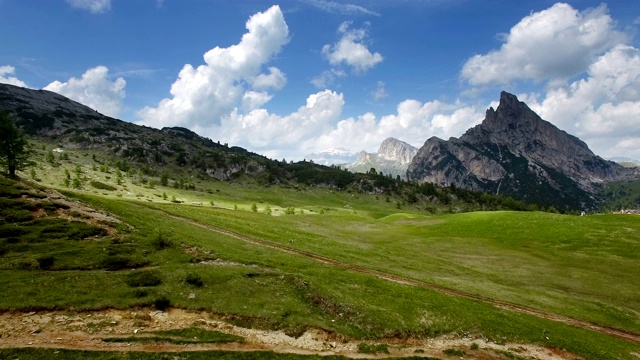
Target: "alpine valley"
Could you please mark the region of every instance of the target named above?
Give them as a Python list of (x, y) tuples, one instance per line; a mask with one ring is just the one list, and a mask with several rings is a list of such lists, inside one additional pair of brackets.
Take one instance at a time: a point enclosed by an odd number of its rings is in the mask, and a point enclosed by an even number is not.
[[(483, 122), (460, 137), (445, 141), (435, 137), (428, 139), (420, 150), (396, 138), (387, 138), (376, 153), (359, 152), (355, 161), (346, 149), (308, 156), (311, 162), (290, 163), (269, 159), (241, 148), (213, 141), (184, 128), (175, 127), (158, 130), (107, 117), (81, 104), (49, 91), (28, 89), (0, 83), (0, 109), (8, 112), (28, 135), (63, 148), (99, 151), (115, 156), (114, 164), (126, 171), (131, 163), (139, 164), (143, 172), (156, 175), (168, 169), (175, 171), (189, 170), (222, 181), (244, 178), (252, 178), (263, 184), (302, 184), (351, 189), (374, 194), (395, 193), (400, 196), (398, 203), (424, 203), (427, 209), (433, 209), (429, 204), (446, 205), (456, 198), (455, 189), (464, 189), (477, 193), (504, 196), (543, 208), (553, 207), (561, 212), (597, 209), (606, 199), (603, 184), (613, 182), (625, 182), (640, 179), (640, 168), (625, 167), (603, 159), (592, 153), (584, 142), (543, 120), (513, 95), (503, 92), (497, 109), (489, 109)], [(482, 209), (485, 205), (475, 203), (459, 207), (460, 210)], [(433, 190), (433, 185), (448, 193), (449, 199)], [(414, 184), (412, 190), (407, 187), (406, 180)]]

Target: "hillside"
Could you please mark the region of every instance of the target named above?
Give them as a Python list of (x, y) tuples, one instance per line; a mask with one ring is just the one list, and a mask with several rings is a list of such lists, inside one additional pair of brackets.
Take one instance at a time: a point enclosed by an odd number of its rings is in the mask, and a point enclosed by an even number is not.
[[(41, 90), (32, 90), (0, 83), (0, 109), (4, 110), (36, 141), (42, 143), (40, 157), (54, 157), (53, 150), (62, 152), (79, 151), (85, 154), (92, 153), (95, 160), (81, 164), (86, 168), (96, 168), (115, 169), (132, 177), (136, 176), (143, 185), (152, 180), (156, 185), (172, 183), (181, 188), (195, 188), (195, 183), (209, 179), (237, 182), (249, 182), (264, 186), (275, 186), (299, 188), (309, 186), (376, 195), (398, 207), (409, 206), (433, 212), (441, 212), (501, 209), (525, 209), (524, 205), (509, 198), (490, 196), (477, 192), (435, 187), (430, 184), (419, 185), (400, 181), (388, 175), (353, 173), (336, 166), (325, 166), (306, 161), (290, 163), (269, 159), (241, 148), (219, 143), (200, 136), (187, 129), (177, 127), (158, 129), (141, 126), (105, 116), (85, 106), (55, 93)], [(126, 194), (121, 185), (113, 178), (106, 182)], [(59, 168), (65, 161), (57, 159), (49, 164)]]
[[(523, 204), (508, 198), (459, 188), (410, 183), (375, 174), (359, 174), (307, 162), (282, 164), (236, 148), (223, 146), (183, 129), (148, 129), (101, 116), (50, 93), (33, 91), (5, 102), (22, 104), (11, 112), (30, 133), (35, 164), (14, 181), (0, 176), (0, 288), (8, 290), (0, 292), (0, 358), (114, 358), (112, 351), (145, 351), (150, 353), (124, 353), (132, 358), (163, 359), (180, 351), (180, 358), (197, 359), (218, 356), (246, 359), (296, 358), (313, 355), (396, 357), (427, 356), (433, 359), (574, 359), (633, 358), (640, 350), (640, 305), (638, 301), (638, 218), (630, 215), (571, 216), (530, 211), (459, 212), (484, 209), (525, 209)], [(240, 155), (264, 168), (264, 177), (253, 177), (243, 170), (223, 181), (189, 162), (156, 162), (140, 136), (182, 146), (188, 159), (191, 151), (218, 151), (224, 159)], [(108, 140), (129, 148), (139, 143), (141, 155), (109, 152)], [(77, 142), (82, 126), (105, 134)], [(43, 118), (49, 125), (28, 127)]]
[(640, 172), (603, 159), (593, 153), (584, 142), (542, 119), (513, 95), (502, 91), (498, 109), (488, 108), (484, 121), (458, 138), (452, 138), (446, 141), (434, 137), (426, 141), (408, 168), (407, 176), (411, 181), (430, 182), (446, 186), (451, 184), (468, 189), (475, 189), (497, 194), (505, 194), (526, 202), (555, 207), (559, 209), (594, 209), (603, 199), (599, 185), (604, 182), (633, 179), (640, 176)]

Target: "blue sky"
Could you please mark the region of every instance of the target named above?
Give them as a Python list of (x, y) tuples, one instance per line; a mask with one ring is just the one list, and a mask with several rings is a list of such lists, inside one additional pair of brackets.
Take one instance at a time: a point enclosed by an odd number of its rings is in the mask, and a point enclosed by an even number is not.
[(202, 135), (279, 159), (298, 160), (310, 153), (341, 147), (357, 152), (363, 149), (373, 153), (385, 138), (393, 136), (419, 147), (431, 136), (456, 137), (482, 120), (488, 106), (495, 106), (501, 90), (511, 91), (548, 121), (586, 141), (595, 153), (604, 157), (623, 156), (640, 159), (640, 52), (637, 32), (640, 25), (640, 2), (624, 0), (606, 1), (577, 0), (573, 2), (492, 0), (345, 0), (292, 0), (276, 2), (241, 0), (0, 0), (0, 82), (55, 91), (119, 119), (154, 127), (185, 126)]

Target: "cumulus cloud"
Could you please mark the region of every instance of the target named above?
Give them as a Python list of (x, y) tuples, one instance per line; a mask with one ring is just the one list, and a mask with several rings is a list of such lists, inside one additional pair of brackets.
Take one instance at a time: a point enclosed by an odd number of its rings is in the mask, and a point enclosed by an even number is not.
[(340, 40), (332, 45), (327, 44), (323, 46), (322, 53), (332, 66), (337, 66), (343, 63), (351, 67), (357, 73), (363, 73), (383, 61), (383, 56), (379, 53), (371, 53), (367, 47), (365, 42), (368, 37), (368, 23), (364, 28), (354, 29), (350, 28), (351, 22), (343, 22), (339, 27), (338, 32), (341, 36)]
[(255, 77), (252, 82), (253, 89), (261, 89), (265, 90), (272, 89), (279, 90), (283, 88), (286, 83), (286, 76), (278, 68), (274, 67), (269, 67), (269, 74), (260, 74)]
[(361, 6), (353, 4), (349, 4), (339, 3), (334, 1), (318, 0), (299, 0), (313, 6), (325, 12), (346, 15), (365, 15), (380, 16), (380, 14), (376, 12), (367, 9)]
[(340, 121), (331, 130), (308, 142), (313, 150), (318, 150), (348, 145), (351, 149), (374, 151), (378, 148), (382, 141), (388, 137), (396, 137), (419, 148), (429, 137), (436, 136), (446, 139), (452, 136), (459, 136), (470, 127), (478, 124), (484, 117), (484, 109), (480, 109), (457, 102), (452, 104), (447, 104), (436, 100), (423, 103), (409, 98), (398, 105), (396, 114), (386, 115), (379, 118), (372, 113), (346, 119)]
[(625, 40), (625, 35), (615, 29), (614, 22), (608, 13), (608, 9), (604, 4), (595, 8), (579, 11), (564, 3), (557, 3), (550, 8), (525, 17), (504, 36), (504, 43), (498, 50), (494, 50), (484, 55), (475, 55), (464, 64), (461, 73), (461, 78), (476, 86), (496, 84), (505, 84), (515, 80), (554, 81), (563, 81), (585, 71), (593, 59)]
[(73, 77), (66, 82), (55, 81), (44, 87), (44, 89), (58, 93), (90, 107), (106, 115), (113, 117), (118, 117), (120, 113), (122, 102), (125, 96), (125, 91), (126, 81), (121, 77), (112, 82), (109, 78), (109, 69), (104, 66), (98, 66), (87, 70), (80, 79)]
[(28, 87), (26, 83), (20, 80), (16, 77), (12, 76), (15, 72), (15, 68), (12, 66), (7, 65), (5, 66), (0, 66), (0, 83), (2, 83), (23, 87)]
[(323, 132), (339, 119), (344, 105), (343, 95), (329, 90), (325, 90), (308, 96), (305, 105), (300, 107), (297, 111), (285, 116), (270, 114), (266, 109), (255, 109), (245, 114), (241, 114), (236, 110), (223, 119), (220, 127), (203, 129), (203, 133), (214, 133), (222, 137), (223, 141), (236, 145), (242, 146), (269, 156), (279, 157), (284, 155), (289, 156), (300, 151), (304, 147), (301, 143)]
[(104, 13), (111, 9), (111, 0), (66, 0), (68, 4), (69, 4), (73, 7), (84, 10), (87, 10), (94, 14)]
[(157, 107), (146, 107), (138, 112), (140, 123), (156, 127), (171, 126), (202, 127), (219, 124), (222, 117), (228, 115), (241, 104), (250, 110), (269, 97), (256, 92), (247, 94), (251, 85), (258, 90), (277, 89), (285, 84), (285, 76), (276, 68), (270, 68), (268, 74), (260, 74), (261, 67), (277, 54), (288, 41), (288, 28), (279, 6), (274, 6), (264, 12), (254, 14), (246, 23), (247, 31), (238, 44), (225, 48), (215, 47), (204, 54), (204, 64), (197, 67), (188, 64), (184, 66), (170, 90), (172, 97), (161, 100)]
[(579, 137), (587, 142), (595, 153), (602, 156), (627, 156), (640, 158), (640, 142), (633, 142), (640, 137), (640, 67), (640, 50), (631, 46), (618, 45), (595, 60), (589, 67), (585, 78), (574, 81), (568, 86), (549, 90), (540, 102), (536, 101), (541, 96), (529, 95), (531, 109), (539, 113), (541, 117), (552, 122), (564, 130)]

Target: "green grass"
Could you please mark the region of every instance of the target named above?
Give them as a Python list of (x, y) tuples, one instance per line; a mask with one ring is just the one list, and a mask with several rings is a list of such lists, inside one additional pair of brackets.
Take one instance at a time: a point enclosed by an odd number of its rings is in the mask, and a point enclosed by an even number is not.
[[(118, 227), (118, 235), (78, 241), (60, 237), (69, 231), (54, 232), (59, 238), (37, 243), (27, 242), (21, 233), (16, 243), (2, 242), (0, 288), (13, 290), (0, 292), (0, 310), (129, 308), (135, 306), (154, 306), (157, 299), (166, 299), (173, 306), (215, 313), (240, 326), (281, 330), (295, 336), (312, 327), (330, 330), (354, 339), (373, 340), (389, 337), (430, 337), (446, 334), (471, 334), (498, 342), (515, 341), (565, 349), (591, 359), (614, 358), (631, 359), (640, 349), (638, 344), (530, 316), (508, 312), (480, 302), (445, 295), (428, 289), (398, 284), (215, 233), (166, 214), (175, 215), (348, 263), (607, 325), (638, 332), (640, 328), (638, 290), (640, 234), (637, 217), (619, 216), (572, 217), (541, 213), (502, 212), (428, 216), (410, 208), (399, 210), (376, 196), (335, 192), (315, 188), (301, 189), (267, 188), (216, 182), (198, 184), (211, 191), (189, 191), (160, 187), (152, 189), (132, 184), (127, 177), (124, 185), (105, 195), (89, 188), (71, 195), (111, 212), (129, 225)], [(161, 281), (133, 282), (131, 278), (152, 273)], [(30, 259), (32, 267), (5, 266), (11, 261)], [(42, 270), (39, 263), (52, 255), (54, 264)], [(295, 216), (279, 213), (291, 205), (297, 208)], [(265, 215), (261, 210), (268, 203), (276, 216)], [(172, 195), (184, 202), (180, 205), (169, 203)], [(16, 218), (28, 221), (26, 212), (17, 213)], [(252, 203), (258, 203), (259, 212), (249, 211)], [(186, 281), (199, 278), (202, 287)], [(157, 194), (169, 194), (167, 201)]]
[[(89, 360), (166, 360), (175, 358), (176, 353), (123, 352), (105, 352), (73, 350), (41, 349), (0, 349), (0, 358), (7, 359), (36, 360), (44, 359)], [(240, 360), (270, 360), (274, 359), (295, 360), (301, 360), (324, 359), (329, 360), (346, 358), (338, 356), (302, 355), (292, 354), (285, 354), (269, 352), (237, 352), (208, 351), (204, 352), (183, 352), (179, 354), (179, 359), (190, 360), (208, 360), (213, 358), (217, 359)]]
[(297, 217), (270, 217), (260, 214), (178, 206), (151, 205), (163, 211), (214, 225), (259, 239), (265, 239), (298, 249), (327, 256), (333, 259), (436, 284), (491, 298), (507, 301), (631, 331), (640, 332), (640, 300), (636, 295), (640, 285), (640, 278), (634, 275), (640, 273), (640, 227), (635, 216), (604, 215), (581, 217), (543, 213), (487, 212), (434, 216), (398, 214), (376, 220), (367, 215), (353, 214), (320, 215)]

